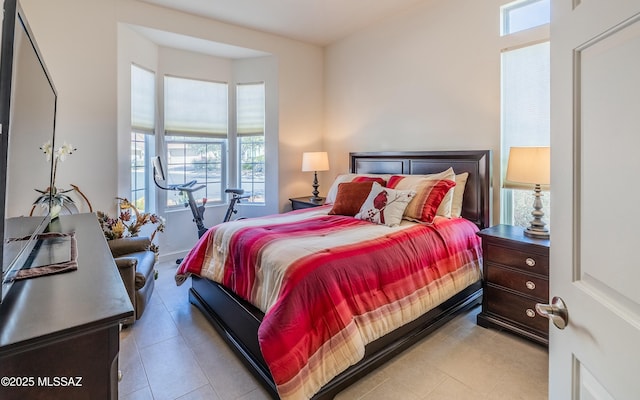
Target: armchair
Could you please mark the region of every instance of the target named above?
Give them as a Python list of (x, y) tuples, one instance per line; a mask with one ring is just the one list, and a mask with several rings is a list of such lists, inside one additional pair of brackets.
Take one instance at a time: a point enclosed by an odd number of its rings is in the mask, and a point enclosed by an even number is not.
[(140, 318), (153, 292), (155, 276), (155, 253), (149, 249), (151, 242), (149, 238), (145, 237), (127, 237), (107, 241), (113, 257), (117, 266), (134, 309), (134, 316), (125, 321), (123, 325), (130, 325)]

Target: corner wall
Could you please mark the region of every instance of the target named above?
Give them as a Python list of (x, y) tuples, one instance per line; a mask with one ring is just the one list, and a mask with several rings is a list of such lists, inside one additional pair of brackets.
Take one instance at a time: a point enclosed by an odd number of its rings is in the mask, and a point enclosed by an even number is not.
[[(325, 56), (325, 148), (330, 154), (331, 171), (323, 175), (323, 181), (330, 183), (335, 175), (348, 171), (348, 152), (353, 151), (379, 151), (481, 149), (493, 149), (494, 167), (494, 182), (499, 182), (498, 175), (500, 140), (500, 61), (499, 8), (505, 0), (431, 0), (422, 3), (400, 14), (388, 18), (328, 47)], [(499, 188), (494, 184), (494, 221), (499, 215)]]

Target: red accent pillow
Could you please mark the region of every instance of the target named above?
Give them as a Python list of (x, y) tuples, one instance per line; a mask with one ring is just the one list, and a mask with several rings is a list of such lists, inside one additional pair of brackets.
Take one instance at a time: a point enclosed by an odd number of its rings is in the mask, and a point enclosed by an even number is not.
[(376, 182), (380, 184), (381, 186), (385, 187), (388, 183), (383, 179), (379, 177), (377, 177), (357, 176), (350, 182)]
[(387, 187), (392, 188), (396, 188), (396, 187), (401, 180), (404, 179), (404, 176), (392, 175), (389, 179)]
[[(428, 223), (432, 223), (435, 217), (440, 204), (450, 189), (455, 186), (455, 181), (445, 179), (441, 180), (427, 179), (420, 179), (412, 188), (416, 193), (404, 212), (404, 218), (411, 220), (420, 221)], [(390, 188), (392, 183), (394, 188), (401, 181), (403, 177), (393, 176), (389, 180)]]
[(363, 204), (371, 191), (374, 181), (375, 180), (370, 180), (366, 181), (355, 181), (339, 183), (336, 198), (332, 208), (329, 212), (330, 215), (336, 215), (355, 216), (360, 210)]

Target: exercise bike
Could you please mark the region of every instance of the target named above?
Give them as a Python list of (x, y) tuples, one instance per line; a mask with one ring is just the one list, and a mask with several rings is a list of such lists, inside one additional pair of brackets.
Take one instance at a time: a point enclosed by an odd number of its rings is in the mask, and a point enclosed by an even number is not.
[[(204, 225), (204, 220), (203, 218), (205, 210), (206, 198), (203, 199), (203, 204), (198, 206), (193, 195), (193, 193), (205, 187), (203, 184), (197, 185), (197, 181), (194, 180), (180, 184), (174, 184), (162, 185), (158, 181), (166, 182), (166, 178), (160, 157), (157, 156), (153, 158), (154, 178), (154, 182), (157, 187), (163, 190), (172, 191), (176, 191), (186, 193), (187, 197), (187, 201), (184, 207), (190, 207), (193, 216), (193, 220), (196, 225), (199, 239), (209, 230)], [(228, 222), (237, 212), (236, 205), (243, 199), (249, 198), (250, 194), (244, 194), (244, 190), (240, 188), (227, 188), (224, 193), (231, 194), (231, 198), (228, 205), (223, 222)], [(178, 265), (181, 259), (177, 260)]]

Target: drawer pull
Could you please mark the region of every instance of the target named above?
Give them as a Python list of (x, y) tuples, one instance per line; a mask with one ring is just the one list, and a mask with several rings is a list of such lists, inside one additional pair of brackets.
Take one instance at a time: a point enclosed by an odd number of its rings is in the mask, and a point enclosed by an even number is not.
[(535, 283), (531, 281), (527, 281), (525, 284), (526, 288), (530, 290), (534, 290), (536, 287)]
[(536, 262), (534, 258), (528, 257), (525, 261), (526, 265), (530, 267), (534, 267), (536, 264)]
[(533, 309), (529, 308), (526, 311), (526, 315), (531, 318), (534, 318), (536, 316), (536, 312)]

